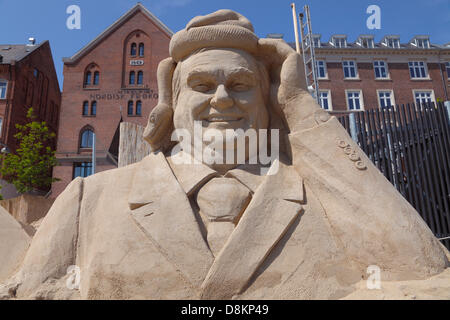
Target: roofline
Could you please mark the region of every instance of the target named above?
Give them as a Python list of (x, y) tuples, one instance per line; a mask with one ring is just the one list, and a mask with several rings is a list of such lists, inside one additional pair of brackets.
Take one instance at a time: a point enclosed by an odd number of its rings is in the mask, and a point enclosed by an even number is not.
[(159, 19), (147, 9), (139, 2), (134, 6), (127, 12), (118, 19), (111, 25), (95, 38), (71, 57), (62, 59), (64, 63), (70, 64), (74, 63), (78, 60), (85, 54), (88, 52), (105, 38), (118, 28), (122, 23), (133, 15), (139, 10), (148, 16), (151, 20), (155, 22), (157, 26), (171, 38), (174, 34), (172, 30), (170, 29)]
[[(31, 48), (32, 46), (32, 51), (31, 49), (30, 52), (29, 52), (19, 60), (14, 60), (15, 63), (24, 60), (26, 58), (36, 50), (42, 46), (44, 44), (50, 41), (48, 40), (44, 40), (44, 41), (38, 44), (31, 46), (28, 46), (28, 48)], [(5, 62), (1, 63), (0, 64), (5, 65), (11, 65), (11, 63), (3, 63)], [(26, 46), (25, 44), (17, 44), (20, 45)], [(14, 45), (13, 43), (11, 46)]]

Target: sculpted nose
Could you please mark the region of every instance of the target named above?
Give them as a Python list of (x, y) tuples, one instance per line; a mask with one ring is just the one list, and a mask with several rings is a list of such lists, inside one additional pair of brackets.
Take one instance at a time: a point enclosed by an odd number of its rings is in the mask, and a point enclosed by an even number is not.
[(226, 89), (224, 85), (219, 85), (214, 96), (211, 101), (211, 105), (216, 108), (221, 109), (226, 109), (232, 107), (234, 103), (233, 99), (231, 98)]

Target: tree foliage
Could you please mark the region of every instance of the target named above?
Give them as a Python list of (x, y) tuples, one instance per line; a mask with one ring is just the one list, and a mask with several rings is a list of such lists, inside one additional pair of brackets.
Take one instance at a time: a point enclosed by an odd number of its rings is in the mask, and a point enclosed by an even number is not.
[(4, 179), (13, 184), (19, 193), (24, 193), (32, 190), (39, 189), (49, 188), (53, 182), (60, 180), (51, 176), (51, 170), (57, 163), (54, 151), (48, 145), (50, 141), (56, 137), (55, 133), (50, 132), (46, 122), (41, 122), (35, 121), (36, 117), (33, 113), (33, 109), (30, 107), (27, 113), (28, 122), (24, 125), (16, 124), (18, 131), (14, 136), (19, 142), (19, 147), (14, 154), (7, 154), (4, 160), (4, 164), (0, 170)]

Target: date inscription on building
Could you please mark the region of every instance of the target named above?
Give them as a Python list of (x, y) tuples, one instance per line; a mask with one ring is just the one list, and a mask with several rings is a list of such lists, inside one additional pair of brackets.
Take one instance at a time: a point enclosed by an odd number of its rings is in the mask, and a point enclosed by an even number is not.
[(133, 66), (140, 66), (144, 65), (144, 60), (130, 60), (130, 65)]

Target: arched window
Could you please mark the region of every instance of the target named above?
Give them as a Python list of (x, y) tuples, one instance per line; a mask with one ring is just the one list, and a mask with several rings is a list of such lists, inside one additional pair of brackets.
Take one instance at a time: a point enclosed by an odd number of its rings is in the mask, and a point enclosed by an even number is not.
[(142, 85), (143, 83), (143, 72), (141, 71), (138, 72), (137, 83), (138, 85)]
[(96, 115), (97, 103), (98, 102), (94, 101), (91, 103), (91, 115), (95, 116)]
[(129, 75), (129, 84), (135, 84), (135, 72), (133, 71), (131, 71)]
[(136, 104), (136, 115), (141, 116), (142, 114), (142, 103), (141, 101), (137, 101)]
[(93, 85), (98, 85), (99, 83), (99, 71), (95, 71), (94, 74)]
[(133, 101), (130, 100), (128, 103), (128, 107), (127, 112), (128, 115), (133, 115)]
[(92, 148), (93, 144), (93, 141), (94, 133), (91, 129), (88, 129), (84, 130), (81, 136), (80, 144), (80, 148)]
[(91, 79), (92, 75), (90, 71), (88, 71), (85, 76), (85, 80), (84, 84), (86, 85), (90, 85), (91, 83)]
[(131, 45), (131, 49), (130, 52), (131, 56), (136, 56), (136, 50), (137, 48), (136, 43), (132, 43)]
[(82, 115), (85, 116), (89, 115), (89, 103), (88, 101), (84, 101), (83, 104)]
[(144, 56), (144, 43), (140, 43), (139, 46), (139, 56), (142, 57)]

